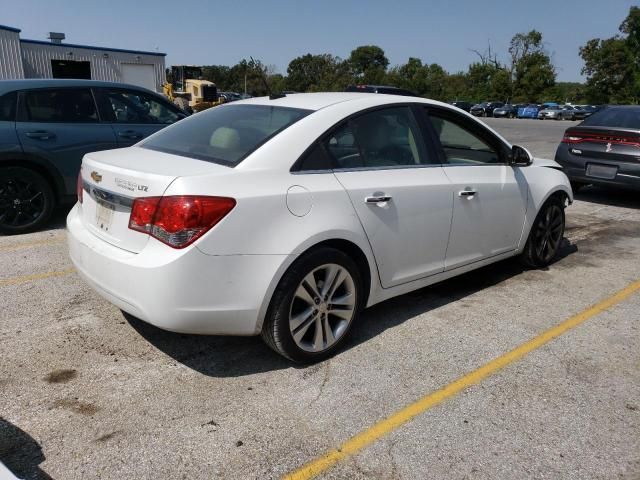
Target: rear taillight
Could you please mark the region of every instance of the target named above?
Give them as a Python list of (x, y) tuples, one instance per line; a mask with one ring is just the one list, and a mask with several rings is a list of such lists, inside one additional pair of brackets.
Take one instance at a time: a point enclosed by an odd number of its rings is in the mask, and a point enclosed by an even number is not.
[(236, 204), (234, 198), (206, 196), (168, 196), (164, 197), (150, 197), (134, 199), (129, 222), (130, 229), (148, 234), (174, 248), (183, 248), (192, 243), (214, 226), (232, 210)]
[(562, 140), (562, 143), (573, 144), (582, 142), (584, 140), (583, 137), (569, 135), (565, 135)]
[(78, 202), (82, 204), (83, 202), (83, 190), (84, 192), (83, 184), (82, 173), (81, 171), (78, 175), (77, 182), (77, 198)]

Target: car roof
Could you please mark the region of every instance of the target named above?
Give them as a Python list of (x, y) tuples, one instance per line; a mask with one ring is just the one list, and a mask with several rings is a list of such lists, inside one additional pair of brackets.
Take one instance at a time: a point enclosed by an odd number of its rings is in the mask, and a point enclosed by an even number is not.
[(343, 102), (374, 103), (382, 105), (396, 103), (423, 103), (444, 106), (451, 109), (451, 105), (441, 102), (420, 97), (413, 97), (385, 94), (353, 92), (319, 92), (317, 93), (299, 93), (274, 99), (267, 97), (255, 97), (237, 102), (243, 104), (264, 105), (303, 109), (315, 111)]
[(0, 80), (0, 94), (16, 90), (40, 88), (73, 87), (98, 87), (127, 88), (140, 90), (148, 92), (151, 91), (142, 87), (121, 83), (92, 80), (72, 79), (17, 79), (15, 80)]

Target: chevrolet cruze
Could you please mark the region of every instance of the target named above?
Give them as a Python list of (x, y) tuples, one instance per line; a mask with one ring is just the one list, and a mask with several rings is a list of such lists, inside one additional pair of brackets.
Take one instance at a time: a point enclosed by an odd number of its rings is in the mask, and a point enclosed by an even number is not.
[(362, 309), (382, 301), (509, 257), (519, 256), (534, 268), (550, 264), (558, 251), (564, 233), (564, 209), (573, 199), (568, 179), (554, 161), (535, 159), (522, 147), (512, 145), (464, 111), (436, 101), (379, 94), (343, 93), (315, 93), (250, 99), (210, 109), (182, 121), (127, 149), (86, 154), (78, 181), (78, 202), (67, 218), (70, 256), (79, 272), (99, 294), (127, 313), (169, 331), (204, 334), (261, 335), (271, 348), (294, 361), (311, 362), (326, 358), (340, 348)]

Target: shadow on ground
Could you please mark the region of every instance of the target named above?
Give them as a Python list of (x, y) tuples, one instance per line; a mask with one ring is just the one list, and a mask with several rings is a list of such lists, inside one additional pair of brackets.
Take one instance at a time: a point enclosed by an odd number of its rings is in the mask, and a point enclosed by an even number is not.
[(51, 480), (51, 477), (38, 467), (45, 459), (41, 446), (28, 434), (2, 417), (0, 417), (0, 460), (16, 477), (26, 480)]
[(618, 207), (640, 209), (640, 192), (638, 191), (599, 187), (600, 186), (587, 186), (574, 193), (575, 200), (578, 200), (593, 203)]
[[(287, 368), (304, 368), (304, 365), (295, 365), (272, 351), (257, 337), (230, 337), (187, 335), (168, 332), (159, 329), (124, 313), (125, 318), (138, 333), (157, 348), (177, 361), (207, 376), (220, 377), (234, 377)], [(379, 335), (386, 330), (401, 324), (411, 318), (428, 312), (505, 281), (522, 273), (525, 269), (516, 259), (509, 259), (387, 301), (365, 310), (343, 349), (349, 349)], [(577, 247), (564, 239), (557, 262), (577, 251)]]

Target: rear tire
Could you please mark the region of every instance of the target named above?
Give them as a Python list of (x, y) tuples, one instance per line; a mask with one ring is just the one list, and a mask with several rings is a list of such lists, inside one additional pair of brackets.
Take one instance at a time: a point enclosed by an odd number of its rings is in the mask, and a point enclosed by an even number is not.
[(44, 177), (31, 169), (20, 167), (6, 167), (0, 169), (0, 234), (9, 235), (27, 233), (39, 229), (49, 220), (53, 211), (55, 200), (52, 188)]
[(563, 237), (565, 226), (565, 221), (564, 202), (559, 198), (554, 196), (547, 200), (539, 212), (535, 219), (528, 237), (524, 250), (521, 255), (521, 261), (528, 267), (540, 268), (548, 265), (554, 260), (558, 253)]
[(261, 333), (263, 339), (268, 346), (278, 353), (295, 362), (304, 363), (314, 363), (325, 359), (335, 354), (344, 342), (361, 309), (363, 296), (361, 275), (355, 263), (350, 257), (340, 250), (323, 247), (302, 256), (289, 268), (280, 281), (274, 293)]

